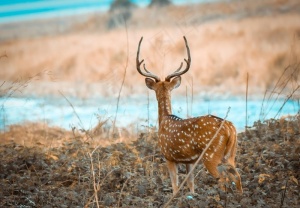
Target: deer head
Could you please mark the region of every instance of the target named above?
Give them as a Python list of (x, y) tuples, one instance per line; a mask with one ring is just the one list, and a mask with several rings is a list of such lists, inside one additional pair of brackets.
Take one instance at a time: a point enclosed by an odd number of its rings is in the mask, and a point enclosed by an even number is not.
[[(148, 70), (147, 69), (143, 59), (140, 62), (139, 58), (140, 48), (143, 38), (142, 36), (141, 38), (138, 47), (136, 61), (137, 71), (142, 75), (146, 77), (145, 79), (146, 85), (148, 88), (155, 91), (157, 100), (158, 100), (159, 104), (162, 108), (159, 108), (159, 115), (164, 115), (171, 114), (171, 105), (170, 101), (171, 97), (171, 91), (176, 88), (180, 86), (181, 82), (181, 75), (185, 74), (189, 69), (191, 64), (191, 60), (190, 51), (186, 38), (184, 37), (185, 44), (187, 51), (188, 59), (184, 59), (185, 63), (186, 61), (186, 66), (184, 70), (181, 70), (183, 66), (183, 62), (182, 61), (179, 67), (179, 68), (165, 78), (165, 81), (161, 81), (159, 77), (155, 75)], [(141, 66), (143, 64), (144, 73), (141, 69)], [(165, 98), (167, 99), (162, 99)]]

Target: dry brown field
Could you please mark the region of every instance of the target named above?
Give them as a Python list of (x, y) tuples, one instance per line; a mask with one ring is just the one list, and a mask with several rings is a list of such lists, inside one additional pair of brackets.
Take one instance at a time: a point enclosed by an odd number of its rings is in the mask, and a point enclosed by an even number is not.
[[(187, 88), (192, 88), (195, 95), (205, 92), (209, 95), (221, 95), (245, 96), (248, 75), (248, 97), (263, 97), (265, 93), (279, 94), (299, 101), (300, 16), (300, 4), (298, 0), (246, 0), (157, 8), (139, 8), (129, 11), (130, 17), (124, 22), (117, 13), (105, 13), (81, 17), (44, 19), (6, 24), (0, 24), (0, 97), (58, 96), (62, 95), (84, 99), (94, 96), (118, 97), (124, 74), (126, 79), (120, 96), (138, 96), (148, 94), (143, 79), (136, 71), (135, 61), (138, 42), (144, 36), (141, 54), (145, 61), (149, 70), (162, 77), (174, 71), (186, 57), (185, 45), (182, 37), (186, 36), (191, 50), (192, 62), (190, 71), (183, 76), (183, 86), (175, 93), (184, 95)], [(157, 146), (157, 127), (149, 128), (141, 128), (138, 132), (130, 130), (136, 127), (115, 128), (115, 132), (105, 127), (106, 117), (98, 125), (90, 129), (73, 127), (69, 130), (40, 123), (27, 122), (19, 125), (12, 125), (0, 131), (0, 207), (163, 207), (172, 196), (171, 182), (166, 168), (165, 161)], [(243, 195), (236, 195), (233, 187), (228, 185), (225, 192), (219, 189), (216, 181), (200, 163), (195, 172), (195, 194), (190, 194), (186, 186), (180, 192), (171, 202), (169, 207), (248, 207), (290, 207), (295, 208), (300, 206), (300, 117), (297, 115), (257, 122), (250, 128), (238, 134), (237, 168), (241, 176), (244, 190)], [(179, 177), (182, 182), (185, 175), (185, 167), (180, 165)], [(0, 104), (0, 113), (4, 106)], [(283, 80), (275, 87), (278, 80)]]

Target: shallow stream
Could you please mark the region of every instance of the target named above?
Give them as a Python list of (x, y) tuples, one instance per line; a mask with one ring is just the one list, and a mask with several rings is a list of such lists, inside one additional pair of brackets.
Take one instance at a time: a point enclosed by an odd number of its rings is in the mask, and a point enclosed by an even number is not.
[[(97, 125), (98, 119), (102, 120), (109, 119), (108, 123), (112, 124), (116, 114), (117, 102), (116, 98), (96, 98), (86, 99), (66, 98), (62, 97), (58, 98), (38, 97), (20, 97), (16, 98), (12, 97), (2, 97), (0, 100), (0, 130), (6, 130), (9, 125), (16, 124), (21, 124), (25, 122), (44, 122), (50, 125), (58, 126), (69, 130), (72, 126), (90, 129)], [(172, 104), (173, 114), (183, 118), (202, 115), (211, 114), (224, 118), (230, 106), (230, 109), (227, 119), (233, 122), (240, 132), (244, 129), (247, 121), (247, 126), (252, 126), (254, 121), (261, 120), (272, 118), (279, 118), (284, 115), (293, 115), (299, 112), (299, 105), (298, 101), (272, 100), (264, 103), (261, 99), (252, 100), (248, 100), (247, 105), (247, 120), (246, 117), (246, 99), (234, 97), (229, 99), (215, 99), (211, 100), (202, 98), (194, 98), (192, 102), (191, 99), (179, 98), (173, 99)], [(142, 97), (132, 97), (122, 98), (119, 103), (116, 124), (123, 127), (133, 124), (139, 128), (145, 126), (157, 126), (157, 103), (154, 97), (149, 98), (141, 96)]]

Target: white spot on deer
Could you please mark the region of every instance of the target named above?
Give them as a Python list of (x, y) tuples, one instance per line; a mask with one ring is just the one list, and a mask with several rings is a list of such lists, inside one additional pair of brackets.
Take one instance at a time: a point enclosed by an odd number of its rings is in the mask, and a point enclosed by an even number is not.
[(222, 136), (220, 136), (216, 150), (217, 149), (219, 149), (222, 145), (224, 137)]

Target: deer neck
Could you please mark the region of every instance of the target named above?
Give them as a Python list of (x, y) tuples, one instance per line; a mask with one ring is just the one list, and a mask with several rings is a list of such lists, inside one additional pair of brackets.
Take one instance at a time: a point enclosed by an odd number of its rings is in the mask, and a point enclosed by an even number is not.
[(161, 125), (162, 120), (164, 117), (172, 114), (171, 102), (171, 98), (170, 95), (165, 95), (163, 96), (159, 96), (157, 100), (158, 100), (158, 109), (159, 125)]

